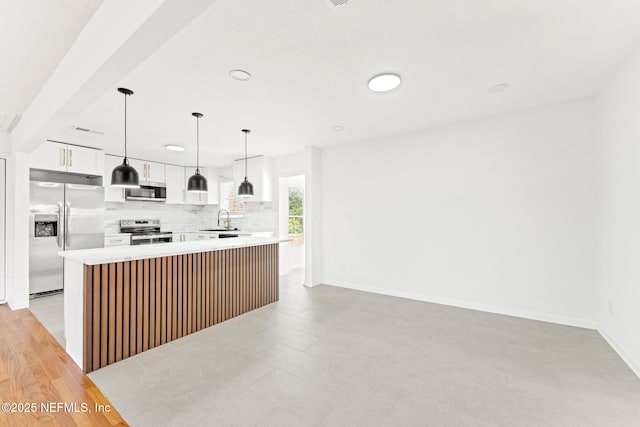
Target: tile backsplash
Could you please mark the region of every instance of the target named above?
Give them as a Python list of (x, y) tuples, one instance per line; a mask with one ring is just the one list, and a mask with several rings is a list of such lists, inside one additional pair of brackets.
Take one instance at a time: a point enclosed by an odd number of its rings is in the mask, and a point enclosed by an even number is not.
[[(258, 232), (276, 231), (278, 222), (278, 217), (277, 204), (273, 202), (249, 202), (245, 204), (244, 211), (241, 218), (232, 218), (231, 225), (245, 231)], [(216, 218), (217, 216), (217, 208), (216, 210)]]
[[(178, 205), (156, 202), (134, 201), (128, 201), (124, 203), (105, 202), (105, 234), (112, 234), (119, 233), (119, 221), (123, 219), (160, 219), (164, 231), (196, 231), (216, 226), (218, 210), (218, 206)], [(241, 218), (231, 218), (231, 225), (242, 230), (255, 232), (276, 231), (278, 216), (276, 203), (247, 203)]]

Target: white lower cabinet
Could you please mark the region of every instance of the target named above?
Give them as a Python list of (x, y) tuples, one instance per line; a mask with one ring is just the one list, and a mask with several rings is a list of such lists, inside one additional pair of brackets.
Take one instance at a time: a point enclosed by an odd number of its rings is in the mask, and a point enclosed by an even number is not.
[(183, 242), (188, 241), (205, 240), (218, 237), (214, 234), (209, 233), (189, 232), (173, 232), (173, 242)]
[(115, 235), (105, 235), (104, 240), (104, 247), (119, 246), (129, 246), (131, 243), (131, 236), (128, 234), (119, 234)]
[(192, 239), (190, 240), (201, 240), (216, 239), (217, 235), (216, 234), (206, 233), (188, 233), (192, 235)]
[(186, 232), (173, 232), (173, 242), (177, 242), (194, 241), (201, 240), (216, 239), (217, 235), (214, 233), (187, 232)]

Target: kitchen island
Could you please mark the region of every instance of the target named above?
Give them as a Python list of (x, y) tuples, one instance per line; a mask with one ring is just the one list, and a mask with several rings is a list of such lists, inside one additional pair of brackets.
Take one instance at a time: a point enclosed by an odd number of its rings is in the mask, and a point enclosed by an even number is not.
[(60, 256), (64, 257), (64, 306), (66, 349), (76, 363), (87, 373), (221, 322), (278, 300), (278, 244), (287, 239), (248, 237), (135, 246), (124, 246), (60, 252)]

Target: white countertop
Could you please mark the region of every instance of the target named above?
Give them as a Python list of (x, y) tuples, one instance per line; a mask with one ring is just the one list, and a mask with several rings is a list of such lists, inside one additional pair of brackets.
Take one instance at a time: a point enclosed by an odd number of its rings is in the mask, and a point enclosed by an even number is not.
[(225, 239), (212, 239), (193, 241), (131, 246), (123, 246), (78, 250), (65, 251), (57, 252), (60, 256), (83, 264), (92, 265), (133, 260), (212, 251), (244, 247), (265, 245), (289, 241), (289, 239), (283, 238), (245, 237), (237, 237)]
[(191, 230), (192, 231), (173, 231), (173, 234), (189, 233), (190, 234), (210, 234), (214, 235), (221, 234), (236, 234), (240, 236), (250, 236), (254, 233), (248, 231), (238, 230), (222, 230), (216, 231), (206, 230), (199, 230), (195, 231)]

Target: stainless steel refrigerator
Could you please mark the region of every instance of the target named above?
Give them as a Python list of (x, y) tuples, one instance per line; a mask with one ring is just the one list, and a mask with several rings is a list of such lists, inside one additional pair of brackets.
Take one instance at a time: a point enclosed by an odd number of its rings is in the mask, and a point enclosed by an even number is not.
[(64, 270), (62, 257), (58, 255), (58, 251), (104, 247), (104, 188), (100, 186), (38, 181), (30, 181), (30, 240), (29, 263), (29, 282), (30, 294), (40, 294), (63, 289)]

